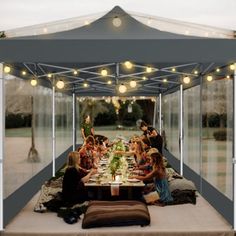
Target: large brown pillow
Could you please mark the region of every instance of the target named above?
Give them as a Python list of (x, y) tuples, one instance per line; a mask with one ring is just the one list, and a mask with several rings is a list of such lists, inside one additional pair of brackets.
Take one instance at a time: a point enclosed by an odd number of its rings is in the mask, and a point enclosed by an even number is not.
[(120, 226), (139, 225), (144, 226), (150, 224), (150, 217), (149, 212), (147, 207), (144, 203), (137, 201), (129, 201), (123, 200), (125, 201), (91, 201), (88, 206), (87, 210), (84, 216), (82, 224), (82, 228), (86, 229), (87, 228), (101, 227), (116, 226)]

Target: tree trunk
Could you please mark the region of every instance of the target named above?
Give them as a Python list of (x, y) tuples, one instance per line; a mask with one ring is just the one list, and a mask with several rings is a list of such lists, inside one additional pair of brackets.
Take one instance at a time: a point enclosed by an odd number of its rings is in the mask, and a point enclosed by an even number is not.
[(28, 162), (40, 162), (40, 160), (38, 152), (35, 147), (35, 118), (34, 111), (33, 96), (31, 96), (31, 107), (32, 111), (31, 118), (31, 147), (28, 154)]

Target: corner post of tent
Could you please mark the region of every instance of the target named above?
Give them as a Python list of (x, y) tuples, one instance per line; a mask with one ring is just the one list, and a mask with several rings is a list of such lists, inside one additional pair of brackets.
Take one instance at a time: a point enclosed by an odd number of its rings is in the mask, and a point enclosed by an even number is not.
[(72, 137), (73, 147), (73, 151), (77, 150), (76, 149), (76, 99), (75, 90), (73, 87), (72, 98)]
[(235, 68), (234, 70), (233, 87), (233, 201), (234, 207), (233, 211), (234, 223), (233, 227), (235, 231), (236, 229), (236, 63), (234, 64)]
[(52, 85), (52, 176), (55, 177), (55, 165), (56, 153), (55, 148), (56, 144), (55, 133), (55, 85), (54, 76), (53, 74)]
[(157, 109), (157, 97), (156, 97), (154, 102), (154, 106), (153, 119), (153, 127), (156, 128), (156, 123)]
[(4, 84), (3, 65), (4, 64), (0, 63), (0, 232), (3, 231), (3, 168), (4, 152), (4, 148), (5, 130), (5, 95), (4, 90), (5, 85)]
[(183, 86), (181, 83), (180, 88), (180, 92), (179, 99), (180, 103), (179, 104), (179, 145), (180, 161), (180, 175), (183, 175)]
[(161, 135), (162, 131), (162, 95), (160, 92), (159, 97), (159, 132)]

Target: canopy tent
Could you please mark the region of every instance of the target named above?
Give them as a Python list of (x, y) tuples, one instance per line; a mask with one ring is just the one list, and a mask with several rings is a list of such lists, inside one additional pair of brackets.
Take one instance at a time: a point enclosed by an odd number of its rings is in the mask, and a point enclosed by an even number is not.
[[(204, 76), (213, 71), (217, 67), (225, 68), (216, 78), (222, 78), (228, 73), (227, 69), (226, 65), (228, 61), (221, 63), (203, 62), (198, 60), (189, 62), (188, 58), (180, 62), (174, 62), (162, 61), (162, 55), (158, 50), (154, 56), (156, 59), (152, 61), (144, 54), (141, 60), (134, 60), (133, 56), (129, 56), (126, 49), (122, 50), (128, 46), (132, 47), (130, 54), (142, 51), (147, 48), (155, 52), (155, 45), (149, 46), (153, 43), (173, 42), (181, 43), (182, 46), (187, 45), (194, 47), (192, 44), (202, 42), (206, 43), (209, 39), (172, 33), (156, 29), (139, 22), (124, 11), (119, 7), (115, 7), (109, 12), (97, 20), (87, 25), (77, 28), (55, 33), (35, 35), (15, 38), (16, 42), (21, 44), (25, 42), (31, 44), (45, 42), (51, 44), (52, 42), (59, 43), (64, 42), (60, 50), (60, 56), (55, 60), (61, 63), (45, 63), (39, 59), (35, 60), (38, 63), (15, 63), (13, 66), (15, 75), (21, 76), (22, 71), (28, 71), (27, 76), (37, 77), (41, 83), (45, 83), (48, 74), (54, 75), (54, 81), (63, 80), (66, 85), (64, 91), (70, 92), (74, 91), (81, 96), (110, 96), (119, 95), (118, 86), (124, 84), (128, 89), (124, 96), (138, 96), (142, 95), (151, 96), (155, 96), (160, 93), (165, 93), (181, 84), (184, 76), (189, 76), (194, 84), (198, 82), (200, 77)], [(81, 53), (80, 50), (74, 50), (71, 55), (72, 58), (76, 57), (77, 60), (66, 57), (64, 49), (67, 41), (78, 44), (81, 47), (85, 46), (87, 50)], [(104, 58), (104, 52), (96, 53), (92, 53), (86, 45), (88, 42), (93, 43), (93, 47), (99, 43), (102, 47), (107, 46), (105, 54), (109, 52), (113, 60), (108, 60)], [(113, 25), (113, 21), (116, 17), (122, 22), (118, 28)], [(119, 44), (124, 42), (122, 49), (118, 53), (116, 43), (120, 38)], [(132, 68), (126, 68), (124, 61), (131, 60)], [(129, 83), (134, 80), (138, 85), (134, 88), (130, 87)], [(108, 74), (104, 77), (100, 73), (102, 69), (106, 69)], [(86, 63), (88, 54), (93, 63)], [(168, 48), (166, 47), (163, 53), (168, 55)], [(118, 59), (124, 55), (126, 55), (125, 60)], [(175, 53), (169, 55), (174, 58), (176, 57)], [(146, 71), (147, 67), (151, 67), (150, 72)], [(145, 48), (139, 47), (140, 42)], [(80, 63), (83, 57), (85, 57), (84, 61)], [(203, 54), (202, 59), (205, 58), (205, 54)], [(58, 47), (53, 44), (53, 48)], [(68, 64), (68, 60), (73, 62)], [(6, 39), (7, 42), (13, 42)], [(95, 58), (99, 55), (99, 59)], [(47, 54), (47, 51), (43, 53)]]

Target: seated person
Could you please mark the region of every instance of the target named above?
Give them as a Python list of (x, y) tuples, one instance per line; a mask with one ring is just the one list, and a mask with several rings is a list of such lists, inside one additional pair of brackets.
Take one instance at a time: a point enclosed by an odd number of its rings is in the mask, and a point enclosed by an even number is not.
[(97, 170), (93, 169), (88, 173), (87, 171), (80, 167), (80, 156), (78, 152), (70, 152), (68, 155), (67, 163), (67, 167), (63, 180), (62, 188), (62, 192), (63, 202), (64, 200), (67, 205), (72, 205), (86, 201), (88, 199), (86, 190), (84, 186), (84, 183), (88, 182), (91, 175), (97, 172), (95, 171)]
[(135, 178), (144, 181), (152, 179), (156, 190), (158, 193), (160, 197), (159, 203), (162, 204), (166, 204), (173, 201), (173, 199), (170, 192), (166, 175), (165, 165), (164, 167), (163, 159), (162, 155), (158, 152), (154, 152), (150, 155), (151, 159), (150, 162), (152, 166), (152, 171), (148, 174), (145, 176), (132, 176), (132, 178)]

